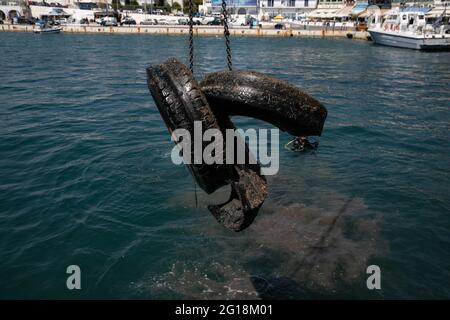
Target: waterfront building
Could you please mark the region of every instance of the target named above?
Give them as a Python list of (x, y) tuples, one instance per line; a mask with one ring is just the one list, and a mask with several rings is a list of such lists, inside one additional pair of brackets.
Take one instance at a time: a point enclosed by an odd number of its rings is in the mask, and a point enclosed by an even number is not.
[(392, 0), (369, 0), (368, 2), (369, 6), (377, 5), (380, 9), (390, 9), (392, 5)]
[[(232, 15), (251, 15), (256, 16), (260, 19), (265, 20), (278, 16), (290, 19), (295, 19), (315, 9), (317, 5), (317, 0), (228, 0), (227, 3), (228, 12)], [(221, 13), (222, 0), (204, 0), (202, 5), (199, 9), (202, 14), (210, 13)]]
[[(227, 7), (229, 15), (258, 15), (258, 0), (227, 0)], [(208, 7), (208, 13), (220, 13), (222, 10), (222, 0), (209, 0), (204, 2), (204, 6)]]
[(446, 12), (449, 16), (450, 12), (447, 12), (448, 11), (450, 11), (450, 0), (434, 0), (434, 4), (433, 7), (436, 8), (442, 9), (447, 8), (447, 11)]
[(356, 2), (352, 8), (351, 9), (350, 13), (349, 13), (351, 17), (356, 17), (364, 11), (366, 10), (369, 5), (369, 1), (367, 0), (356, 0)]
[(260, 0), (260, 11), (262, 16), (270, 18), (280, 15), (285, 18), (298, 18), (314, 10), (317, 6), (317, 0)]
[(424, 7), (430, 7), (430, 8), (434, 6), (434, 0), (392, 0), (392, 6), (395, 7), (405, 6)]
[(319, 0), (317, 9), (310, 13), (309, 17), (312, 19), (325, 20), (345, 21), (350, 20), (355, 20), (359, 17), (369, 16), (368, 8), (375, 6), (384, 11), (391, 9), (392, 0)]
[(334, 19), (338, 17), (348, 17), (355, 3), (353, 0), (319, 0), (318, 3), (317, 8), (309, 14), (309, 17), (313, 19), (322, 19), (320, 20)]
[[(323, 19), (348, 18), (354, 16), (366, 10), (367, 7), (375, 5), (382, 9), (390, 9), (392, 0), (299, 0), (228, 0), (229, 13), (234, 14), (246, 14), (257, 15), (261, 19), (274, 17), (280, 15), (286, 18), (299, 18), (305, 14), (314, 19)], [(199, 10), (202, 14), (213, 13), (221, 13), (221, 8), (222, 0), (203, 0), (203, 5), (199, 6)]]
[(450, 0), (435, 0), (434, 3), (435, 6), (438, 7), (450, 7)]
[[(169, 4), (172, 8), (174, 4), (177, 3), (179, 4), (182, 9), (183, 7), (183, 0), (136, 0), (138, 4), (147, 9), (148, 10), (150, 10), (151, 7), (157, 6), (161, 6), (164, 4)], [(130, 0), (119, 0), (122, 2), (128, 1)]]
[(446, 17), (450, 17), (450, 0), (435, 0), (434, 2), (433, 9), (425, 15), (429, 18), (433, 18), (445, 16)]
[(202, 5), (199, 5), (198, 10), (199, 13), (203, 15), (208, 13), (212, 12), (212, 9), (211, 0), (203, 0), (203, 1)]
[(23, 1), (15, 0), (0, 0), (0, 21), (11, 21), (15, 18), (21, 16), (23, 16), (25, 11), (26, 11), (25, 3)]

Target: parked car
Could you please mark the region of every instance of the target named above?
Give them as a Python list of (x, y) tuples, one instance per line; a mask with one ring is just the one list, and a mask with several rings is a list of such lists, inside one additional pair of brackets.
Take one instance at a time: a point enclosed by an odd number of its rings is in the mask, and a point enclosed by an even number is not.
[(118, 23), (116, 18), (114, 17), (105, 17), (101, 19), (100, 25), (105, 26), (118, 26)]
[(159, 15), (157, 14), (161, 15), (164, 14), (164, 11), (160, 9), (157, 9), (150, 11), (150, 14), (154, 14)]
[(125, 17), (124, 20), (122, 20), (120, 24), (123, 26), (124, 25), (136, 25), (136, 21), (133, 18), (129, 17)]
[(286, 29), (285, 25), (281, 23), (278, 23), (274, 25), (274, 28), (279, 30)]
[(212, 20), (207, 22), (207, 25), (222, 25), (222, 19), (218, 17), (214, 17), (214, 19)]
[(33, 18), (17, 17), (17, 24), (24, 24), (33, 25), (35, 23), (35, 19)]
[(209, 22), (214, 20), (214, 18), (212, 17), (200, 16), (196, 17), (194, 16), (193, 20), (194, 24), (199, 25), (207, 25), (208, 23)]
[(250, 27), (250, 28), (257, 27), (261, 27), (261, 25), (259, 21), (259, 20), (254, 17), (250, 16), (249, 18), (248, 16), (247, 23)]
[(158, 19), (157, 22), (159, 25), (168, 25), (170, 24), (168, 20), (164, 19)]
[(247, 25), (247, 21), (246, 17), (238, 16), (237, 15), (234, 19), (233, 17), (229, 23), (231, 26), (243, 26)]
[(40, 20), (36, 20), (35, 23), (36, 26), (44, 26), (48, 24), (49, 22), (47, 20), (43, 19), (38, 19)]
[(182, 18), (178, 19), (178, 24), (181, 25), (188, 25), (189, 23), (189, 19), (187, 18)]
[(146, 19), (142, 21), (141, 20), (140, 25), (157, 25), (158, 23), (156, 19)]

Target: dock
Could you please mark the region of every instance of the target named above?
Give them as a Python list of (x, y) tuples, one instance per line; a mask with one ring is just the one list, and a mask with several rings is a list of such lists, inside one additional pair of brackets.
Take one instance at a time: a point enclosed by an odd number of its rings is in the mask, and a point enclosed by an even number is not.
[[(273, 29), (257, 28), (247, 28), (234, 27), (229, 29), (230, 36), (254, 36), (285, 37), (343, 37), (362, 40), (367, 40), (369, 36), (367, 32), (348, 29), (323, 28), (317, 29), (290, 28), (282, 30)], [(168, 25), (150, 26), (116, 26), (84, 25), (62, 25), (62, 32), (66, 33), (89, 34), (101, 33), (102, 34), (125, 34), (148, 35), (184, 35), (189, 33), (189, 26)], [(194, 35), (201, 36), (223, 35), (223, 26), (194, 26)], [(33, 25), (18, 25), (4, 24), (0, 26), (0, 31), (9, 32), (33, 32)]]

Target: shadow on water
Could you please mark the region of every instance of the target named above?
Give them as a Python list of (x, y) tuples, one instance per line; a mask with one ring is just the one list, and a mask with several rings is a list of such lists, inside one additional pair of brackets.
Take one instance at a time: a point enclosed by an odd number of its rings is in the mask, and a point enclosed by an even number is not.
[[(285, 204), (268, 201), (251, 227), (244, 232), (234, 233), (225, 230), (214, 221), (206, 210), (196, 209), (200, 215), (191, 222), (190, 231), (199, 238), (197, 245), (177, 243), (173, 249), (182, 253), (173, 262), (169, 272), (141, 281), (134, 289), (155, 296), (197, 299), (298, 299), (331, 298), (345, 286), (363, 281), (368, 260), (378, 251), (380, 217), (367, 214), (367, 207), (361, 198), (350, 197), (337, 193), (320, 196), (317, 204), (305, 206), (297, 203)], [(187, 208), (195, 206), (192, 200), (194, 195), (188, 193), (169, 201)], [(199, 208), (203, 208), (207, 201), (205, 195), (199, 195)]]
[(257, 294), (258, 299), (265, 300), (292, 300), (300, 298), (305, 299), (326, 299), (332, 297), (328, 294), (312, 290), (300, 282), (288, 277), (269, 277), (265, 278), (261, 276), (251, 276), (250, 280)]
[[(265, 300), (278, 299), (282, 300), (289, 299), (294, 299), (297, 297), (310, 298), (308, 299), (319, 298), (324, 298), (327, 296), (322, 293), (308, 289), (306, 285), (289, 277), (265, 277), (263, 276), (253, 275), (249, 277), (258, 296), (258, 298)], [(310, 278), (314, 266), (319, 258), (322, 251), (328, 248), (327, 241), (336, 225), (339, 219), (346, 211), (353, 199), (354, 198), (349, 198), (338, 211), (326, 230), (322, 234), (317, 242), (311, 246), (298, 266), (298, 267), (293, 270), (293, 275), (301, 270), (308, 270), (304, 273), (306, 279)]]
[[(306, 266), (310, 265), (311, 267), (314, 266), (319, 256), (321, 251), (326, 249), (330, 246), (326, 245), (326, 244), (329, 237), (335, 227), (338, 220), (346, 211), (349, 205), (353, 199), (349, 198), (340, 209), (332, 220), (327, 229), (323, 233), (317, 243), (313, 245), (309, 248), (309, 253), (307, 253), (296, 270), (297, 271)], [(311, 271), (307, 272), (307, 277), (309, 277)]]
[(302, 285), (298, 283), (294, 280), (290, 278), (286, 277), (271, 278), (267, 278), (260, 276), (251, 276), (250, 279), (259, 299), (266, 300), (279, 300), (292, 299), (298, 296), (304, 297), (309, 295), (302, 289)]

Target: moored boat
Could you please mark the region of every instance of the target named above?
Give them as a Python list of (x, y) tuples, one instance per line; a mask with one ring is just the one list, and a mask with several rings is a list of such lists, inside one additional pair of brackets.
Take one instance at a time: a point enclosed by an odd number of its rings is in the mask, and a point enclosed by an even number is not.
[(384, 22), (375, 26), (369, 27), (368, 31), (374, 43), (382, 45), (421, 50), (450, 50), (450, 29), (449, 18), (445, 9), (438, 17), (431, 17), (426, 14), (431, 10), (428, 8), (421, 8), (410, 7), (406, 8), (401, 8), (390, 12)]
[(35, 33), (40, 34), (51, 34), (60, 33), (60, 32), (62, 29), (62, 27), (56, 26), (38, 25), (33, 29), (34, 34)]

